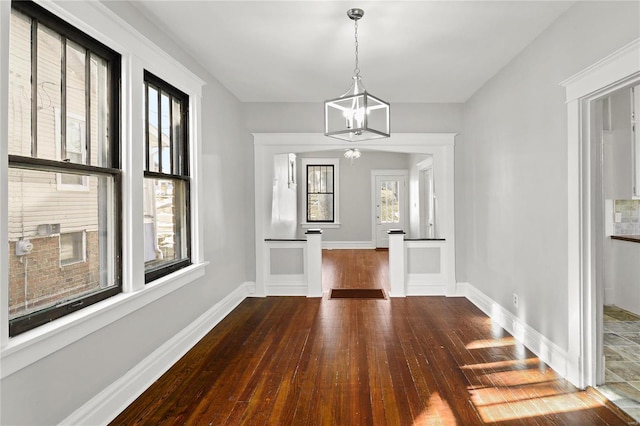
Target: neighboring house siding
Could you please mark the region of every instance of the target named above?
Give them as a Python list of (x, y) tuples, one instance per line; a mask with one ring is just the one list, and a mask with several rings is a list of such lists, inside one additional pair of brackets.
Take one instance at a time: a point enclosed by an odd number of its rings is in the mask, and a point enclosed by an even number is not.
[(97, 212), (97, 179), (88, 177), (89, 191), (69, 191), (59, 190), (57, 182), (59, 175), (51, 173), (9, 170), (9, 193), (13, 195), (9, 203), (9, 241), (15, 241), (21, 238), (30, 238), (38, 235), (38, 225), (47, 224), (59, 224), (61, 233), (82, 230), (97, 230), (98, 219)]

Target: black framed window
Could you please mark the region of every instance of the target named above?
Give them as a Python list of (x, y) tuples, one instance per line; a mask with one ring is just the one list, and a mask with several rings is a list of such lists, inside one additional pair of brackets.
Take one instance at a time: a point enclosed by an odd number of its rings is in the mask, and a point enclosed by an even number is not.
[(334, 165), (313, 165), (309, 164), (306, 171), (307, 177), (307, 222), (321, 222), (330, 223), (334, 222)]
[(190, 199), (190, 188), (188, 134), (189, 100), (188, 95), (145, 70), (145, 144), (144, 201), (145, 269), (146, 283), (191, 264)]
[(119, 144), (119, 109), (120, 55), (106, 46), (32, 2), (12, 2), (9, 56), (8, 164), (9, 299), (9, 335), (14, 336), (121, 292), (121, 228), (120, 211), (121, 178)]

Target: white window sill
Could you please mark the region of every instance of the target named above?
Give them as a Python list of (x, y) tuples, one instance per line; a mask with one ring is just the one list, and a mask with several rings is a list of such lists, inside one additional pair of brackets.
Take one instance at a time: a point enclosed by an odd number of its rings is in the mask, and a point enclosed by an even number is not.
[(341, 223), (337, 222), (329, 223), (319, 222), (321, 223), (314, 223), (304, 222), (300, 224), (302, 228), (307, 229), (312, 229), (316, 228), (323, 229), (337, 229), (341, 227)]
[(0, 378), (4, 378), (110, 324), (203, 276), (208, 262), (189, 266), (157, 280), (147, 285), (141, 291), (119, 294), (9, 339), (8, 344), (1, 350), (0, 361), (2, 366)]

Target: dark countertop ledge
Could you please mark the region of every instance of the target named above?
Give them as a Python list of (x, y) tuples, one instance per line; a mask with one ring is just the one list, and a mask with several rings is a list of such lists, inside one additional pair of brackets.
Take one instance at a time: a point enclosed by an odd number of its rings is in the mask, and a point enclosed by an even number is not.
[(640, 243), (640, 235), (611, 235), (611, 238), (617, 240), (627, 241), (629, 242)]

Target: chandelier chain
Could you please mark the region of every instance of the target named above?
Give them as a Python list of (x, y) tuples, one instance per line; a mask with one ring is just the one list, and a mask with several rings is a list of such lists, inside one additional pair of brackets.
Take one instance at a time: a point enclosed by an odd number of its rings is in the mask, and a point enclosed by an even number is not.
[(360, 75), (359, 62), (359, 56), (358, 31), (358, 20), (354, 20), (354, 27), (355, 49), (355, 61), (354, 76), (358, 76)]

